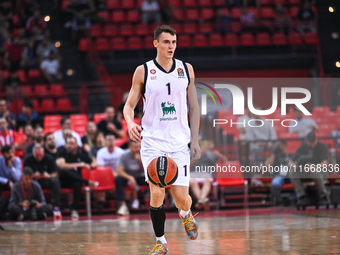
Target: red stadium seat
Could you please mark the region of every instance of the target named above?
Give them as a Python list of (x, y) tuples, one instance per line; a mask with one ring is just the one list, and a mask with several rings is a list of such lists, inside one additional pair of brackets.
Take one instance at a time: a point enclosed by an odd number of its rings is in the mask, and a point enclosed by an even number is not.
[(316, 117), (324, 117), (324, 116), (329, 114), (330, 112), (330, 108), (327, 106), (314, 106), (313, 109), (312, 114), (313, 118)]
[(106, 118), (106, 114), (104, 113), (96, 113), (95, 115), (94, 113), (93, 120), (96, 124), (100, 122), (100, 121), (105, 119)]
[[(140, 18), (139, 11), (137, 10), (129, 10), (127, 14), (127, 21), (130, 22), (135, 23), (140, 22)], [(125, 2), (124, 0), (123, 2)]]
[(154, 42), (154, 36), (148, 35), (150, 36), (146, 36), (144, 39), (143, 47), (146, 49), (154, 49), (153, 40)]
[(31, 101), (33, 105), (33, 109), (34, 111), (38, 111), (39, 113), (40, 109), (40, 104), (38, 99), (32, 99)]
[(177, 34), (181, 34), (183, 29), (183, 24), (181, 23), (174, 23), (170, 25), (176, 30)]
[(103, 33), (101, 25), (91, 25), (90, 30), (90, 35), (93, 37), (97, 37), (102, 36)]
[(250, 46), (255, 45), (255, 42), (253, 34), (249, 33), (244, 33), (243, 35), (242, 33), (240, 39), (241, 45), (246, 46)]
[(123, 24), (122, 26), (121, 24), (120, 30), (120, 34), (123, 36), (130, 36), (134, 34), (134, 26), (131, 24)]
[[(42, 99), (41, 106), (41, 112), (55, 112), (56, 110), (56, 106), (54, 100), (50, 98), (44, 98), (46, 99)], [(59, 121), (56, 125), (54, 126), (58, 126), (58, 125)]]
[(235, 34), (227, 34), (225, 37), (225, 44), (228, 46), (234, 46), (239, 45), (239, 39), (237, 35)]
[(225, 6), (225, 0), (212, 0), (214, 1), (214, 5), (217, 6), (222, 7), (220, 6)]
[(100, 38), (97, 38), (95, 41), (95, 48), (99, 51), (106, 51), (110, 49), (110, 47), (108, 39), (104, 37)]
[(145, 36), (143, 35), (148, 35), (150, 33), (149, 26), (146, 24), (137, 24), (136, 27), (136, 34), (138, 35)]
[(142, 41), (140, 37), (138, 36), (132, 36), (134, 37), (129, 37), (128, 40), (128, 48), (131, 49), (141, 49), (142, 47)]
[(134, 0), (123, 0), (121, 3), (121, 8), (128, 9), (134, 8), (135, 7), (135, 3)]
[(91, 180), (96, 181), (100, 184), (95, 188), (90, 188), (96, 191), (105, 191), (114, 190), (115, 188), (115, 186), (114, 175), (111, 167), (103, 166), (99, 166), (94, 169), (91, 170), (90, 175)]
[(187, 7), (196, 7), (196, 1), (194, 0), (184, 0), (183, 3), (184, 6)]
[(42, 77), (41, 71), (38, 69), (30, 69), (28, 72), (28, 79), (30, 80), (41, 79)]
[(168, 0), (169, 5), (172, 7), (177, 7), (181, 6), (181, 1), (179, 0)]
[(71, 4), (71, 0), (62, 0), (61, 7), (62, 10), (64, 10)]
[(202, 6), (211, 7), (212, 5), (212, 1), (210, 0), (198, 0), (199, 4), (197, 5)]
[(298, 10), (299, 12), (300, 7), (296, 6), (292, 6), (291, 8), (290, 6), (289, 13), (290, 11), (290, 16), (294, 18), (298, 17), (297, 16)]
[(103, 34), (108, 37), (113, 37), (118, 35), (119, 33), (119, 31), (117, 25), (113, 24), (106, 24), (104, 27), (104, 29)]
[(274, 4), (277, 4), (286, 5), (286, 2), (288, 1), (284, 0), (274, 0)]
[(289, 44), (296, 45), (302, 45), (303, 43), (302, 37), (301, 36), (298, 32), (292, 31), (291, 31), (288, 36), (288, 40)]
[(211, 8), (205, 8), (201, 10), (201, 18), (206, 19), (204, 20), (209, 20), (214, 18), (215, 16), (214, 10)]
[(240, 33), (242, 30), (242, 24), (240, 22), (234, 21), (230, 23), (230, 29), (232, 33)]
[(280, 32), (276, 33), (274, 33), (273, 36), (273, 44), (276, 45), (286, 45), (287, 43), (286, 35), (284, 33)]
[(235, 8), (237, 7), (233, 8), (232, 7), (231, 14), (231, 15), (233, 19), (240, 19), (240, 17), (242, 13), (240, 8)]
[(186, 34), (193, 34), (197, 33), (197, 27), (195, 23), (185, 23), (183, 27), (183, 32)]
[(224, 45), (223, 38), (220, 34), (211, 34), (209, 37), (209, 45), (213, 47), (217, 47), (222, 46)]
[(250, 12), (254, 13), (255, 17), (259, 17), (259, 13), (258, 8), (254, 7), (249, 7), (248, 6), (247, 11)]
[(70, 117), (71, 123), (77, 122), (81, 122), (82, 125), (86, 125), (88, 121), (88, 116), (85, 114), (71, 114)]
[(306, 32), (305, 35), (304, 40), (307, 45), (316, 45), (318, 42), (317, 33), (313, 32)]
[(0, 71), (2, 75), (2, 79), (5, 80), (10, 77), (10, 71), (8, 70), (0, 70)]
[(34, 85), (34, 95), (40, 97), (48, 97), (49, 95), (48, 85), (44, 84), (36, 84), (38, 85)]
[(276, 15), (273, 9), (274, 8), (269, 7), (263, 7), (262, 9), (261, 7), (260, 14), (261, 12), (260, 16), (265, 19), (273, 19), (277, 16)]
[(16, 71), (16, 74), (21, 83), (26, 83), (27, 81), (27, 79), (25, 70), (21, 69), (20, 69)]
[(271, 43), (269, 34), (265, 33), (258, 33), (256, 36), (256, 44), (259, 45), (263, 46), (264, 45), (270, 45)]
[(198, 34), (194, 35), (193, 41), (193, 45), (196, 47), (206, 47), (207, 45), (207, 39), (205, 35), (201, 34)]
[(25, 97), (31, 97), (33, 94), (32, 86), (30, 85), (21, 85), (23, 86), (19, 86), (21, 87), (19, 88), (21, 92), (24, 96)]
[(66, 93), (65, 93), (63, 84), (51, 84), (50, 88), (51, 96), (54, 97), (65, 97), (66, 95)]
[(200, 24), (199, 28), (199, 32), (202, 33), (207, 34), (211, 34), (213, 31), (213, 27), (212, 23), (206, 22), (201, 24)]
[(60, 98), (58, 99), (57, 100), (56, 110), (58, 111), (65, 112), (72, 112), (74, 110), (72, 106), (69, 98)]
[(91, 43), (92, 43), (90, 38), (82, 38), (79, 40), (78, 49), (78, 50), (83, 51), (88, 51), (91, 47)]
[(273, 4), (272, 0), (260, 0), (260, 5), (263, 6), (268, 5), (272, 5)]
[(177, 20), (182, 21), (184, 18), (184, 11), (182, 9), (176, 8), (178, 9), (174, 9), (172, 12), (172, 15), (175, 20)]
[(112, 38), (111, 42), (111, 46), (113, 50), (121, 50), (126, 48), (126, 46), (125, 39), (122, 37), (114, 37), (116, 38)]
[(107, 8), (110, 9), (118, 9), (120, 6), (120, 1), (118, 0), (107, 0), (106, 5)]
[(181, 48), (188, 48), (192, 46), (192, 43), (189, 35), (187, 35), (183, 34), (182, 36), (181, 34), (180, 41), (178, 43)]
[(125, 15), (124, 11), (120, 10), (115, 10), (117, 11), (113, 11), (111, 15), (111, 21), (115, 23), (121, 23), (125, 21)]
[(198, 9), (192, 9), (194, 8), (186, 10), (185, 19), (192, 20), (198, 20), (200, 16), (199, 13)]
[(288, 0), (289, 5), (296, 5), (300, 6), (301, 4), (301, 0)]
[(108, 22), (110, 20), (110, 16), (108, 11), (106, 10), (102, 10), (97, 12), (97, 16), (101, 18), (103, 20), (101, 21)]

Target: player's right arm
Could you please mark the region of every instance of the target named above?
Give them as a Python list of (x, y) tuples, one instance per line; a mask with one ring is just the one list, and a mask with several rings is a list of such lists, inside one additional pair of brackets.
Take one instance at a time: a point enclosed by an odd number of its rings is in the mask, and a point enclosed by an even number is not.
[(144, 79), (144, 67), (145, 66), (141, 65), (136, 68), (136, 69), (133, 76), (132, 82), (132, 86), (129, 93), (126, 103), (123, 110), (124, 117), (126, 121), (128, 128), (129, 138), (135, 141), (140, 141), (141, 137), (140, 133), (142, 130), (140, 126), (135, 123), (134, 122), (134, 109), (136, 106), (140, 98), (143, 87)]

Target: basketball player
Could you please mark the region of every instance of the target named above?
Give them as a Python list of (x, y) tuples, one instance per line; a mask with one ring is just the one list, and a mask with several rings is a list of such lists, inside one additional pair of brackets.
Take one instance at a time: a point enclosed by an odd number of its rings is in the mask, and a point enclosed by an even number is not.
[[(155, 59), (137, 67), (133, 76), (132, 85), (123, 113), (128, 126), (130, 138), (136, 141), (141, 141), (141, 155), (147, 182), (147, 167), (154, 158), (161, 156), (166, 156), (172, 158), (178, 166), (178, 177), (176, 181), (171, 187), (171, 193), (174, 199), (187, 234), (190, 239), (196, 239), (198, 235), (198, 225), (190, 210), (192, 200), (189, 195), (190, 163), (190, 151), (188, 145), (191, 141), (191, 148), (194, 159), (200, 158), (201, 152), (198, 142), (200, 115), (196, 90), (194, 83), (194, 68), (189, 64), (173, 58), (177, 42), (176, 31), (166, 24), (155, 29), (153, 45), (157, 50), (157, 55)], [(150, 207), (150, 213), (154, 231), (156, 236), (156, 244), (149, 254), (169, 254), (167, 243), (164, 235), (165, 213), (163, 204), (165, 193), (165, 189), (149, 183), (151, 196)], [(142, 127), (134, 123), (134, 109), (142, 95), (144, 103)], [(187, 97), (189, 102), (189, 107), (191, 131), (191, 136), (187, 115)]]

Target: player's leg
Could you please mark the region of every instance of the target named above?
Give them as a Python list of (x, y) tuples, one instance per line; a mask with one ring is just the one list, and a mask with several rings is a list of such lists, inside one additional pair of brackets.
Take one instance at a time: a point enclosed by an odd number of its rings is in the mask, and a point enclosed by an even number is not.
[(150, 215), (152, 222), (153, 227), (156, 238), (156, 243), (155, 247), (151, 250), (149, 254), (152, 255), (160, 254), (164, 255), (168, 254), (168, 249), (167, 242), (164, 235), (164, 232), (166, 216), (164, 206), (165, 188), (160, 188), (150, 183), (149, 182), (150, 192)]

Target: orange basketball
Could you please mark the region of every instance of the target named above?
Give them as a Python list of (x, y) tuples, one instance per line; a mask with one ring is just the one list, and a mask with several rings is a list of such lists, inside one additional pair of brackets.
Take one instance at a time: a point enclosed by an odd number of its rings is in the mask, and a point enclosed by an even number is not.
[(178, 176), (178, 169), (177, 165), (174, 160), (168, 157), (162, 156), (156, 158), (151, 161), (148, 167), (148, 178), (151, 183), (162, 188), (168, 187), (176, 181)]

